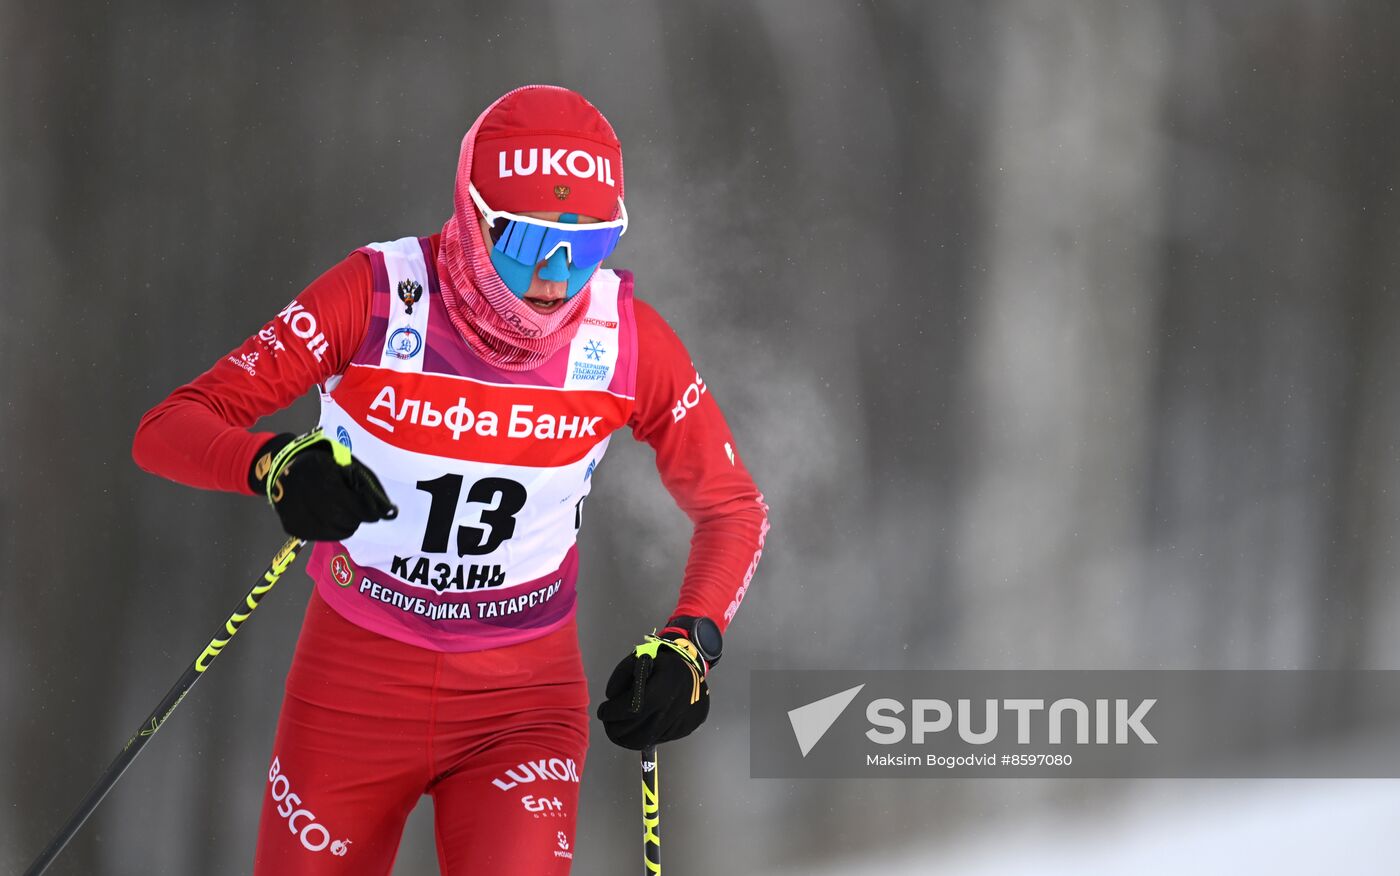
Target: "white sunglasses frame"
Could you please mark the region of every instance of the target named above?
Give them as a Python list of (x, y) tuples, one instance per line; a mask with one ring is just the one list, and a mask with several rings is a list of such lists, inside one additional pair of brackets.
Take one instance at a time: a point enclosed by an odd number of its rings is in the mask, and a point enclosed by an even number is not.
[(615, 227), (621, 229), (620, 236), (626, 232), (628, 225), (628, 215), (622, 198), (617, 199), (621, 215), (619, 219), (588, 224), (553, 222), (489, 208), (473, 184), (469, 183), (469, 192), (476, 206), (486, 220), (488, 225), (493, 225), (498, 218), (564, 231), (578, 231), (584, 229), (595, 229), (602, 230)]

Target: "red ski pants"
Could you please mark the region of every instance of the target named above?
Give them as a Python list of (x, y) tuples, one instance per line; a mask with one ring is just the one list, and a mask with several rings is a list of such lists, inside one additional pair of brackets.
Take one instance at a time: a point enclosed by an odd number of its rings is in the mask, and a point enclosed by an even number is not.
[(313, 593), (292, 663), (266, 783), (255, 863), (256, 876), (390, 873), (406, 818), (424, 793), (433, 795), (438, 857), (443, 876), (506, 874), (566, 874), (572, 863), (576, 809), (588, 738), (588, 694), (573, 621), (554, 633), (519, 645), (468, 653), (440, 653), (400, 643), (354, 625), (337, 614)]

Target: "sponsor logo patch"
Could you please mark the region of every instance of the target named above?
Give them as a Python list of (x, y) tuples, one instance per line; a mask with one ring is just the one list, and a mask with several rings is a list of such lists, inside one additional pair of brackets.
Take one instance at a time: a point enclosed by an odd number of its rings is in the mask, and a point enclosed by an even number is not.
[(672, 408), (673, 421), (678, 422), (686, 416), (689, 410), (695, 408), (700, 402), (701, 397), (709, 391), (703, 380), (697, 371), (693, 382), (687, 386)]
[(230, 355), (226, 360), (234, 365), (244, 371), (251, 376), (256, 376), (256, 366), (260, 355), (256, 352), (244, 353), (237, 357)]
[(279, 758), (275, 756), (268, 774), (268, 780), (273, 801), (278, 804), (277, 814), (286, 820), (289, 831), (298, 838), (302, 846), (310, 852), (319, 853), (330, 847), (333, 855), (345, 857), (351, 842), (348, 838), (333, 841), (329, 830), (317, 821), (315, 814), (302, 806), (303, 802), (299, 794), (292, 790), (292, 782), (282, 770)]
[(278, 336), (275, 324), (269, 324), (259, 331), (258, 336), (260, 342), (266, 350), (275, 358), (278, 351), (285, 351), (285, 346)]
[(567, 836), (563, 831), (559, 831), (556, 836), (556, 840), (558, 847), (554, 852), (554, 856), (559, 858), (572, 859), (573, 855), (569, 850), (570, 846)]
[(509, 791), (523, 784), (539, 781), (556, 781), (576, 783), (580, 781), (576, 762), (571, 758), (566, 759), (554, 757), (523, 762), (505, 771), (503, 775), (494, 779), (492, 784), (503, 791)]
[(294, 300), (277, 315), (284, 325), (289, 327), (295, 337), (304, 341), (306, 348), (319, 363), (329, 348), (323, 332), (319, 331), (317, 317), (298, 302)]
[(568, 392), (525, 386), (500, 386), (429, 373), (415, 374), (352, 365), (335, 392), (342, 408), (374, 436), (401, 448), (480, 463), (540, 467), (565, 465), (582, 459), (603, 439), (626, 422), (632, 400), (600, 390), (577, 390)]
[(616, 186), (612, 175), (610, 159), (580, 150), (538, 148), (514, 149), (509, 156), (505, 150), (498, 153), (497, 169), (499, 178), (531, 176), (538, 174), (549, 176), (570, 176), (583, 180), (594, 180), (609, 186)]
[(566, 817), (565, 804), (557, 796), (549, 797), (526, 794), (520, 799), (524, 809), (532, 814), (532, 818), (538, 819), (543, 817), (548, 818)]

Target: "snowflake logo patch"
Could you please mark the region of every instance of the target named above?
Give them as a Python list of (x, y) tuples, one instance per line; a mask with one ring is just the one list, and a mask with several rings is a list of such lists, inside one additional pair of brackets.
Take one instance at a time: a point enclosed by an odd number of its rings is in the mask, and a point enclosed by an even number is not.
[(585, 346), (585, 350), (588, 359), (596, 361), (601, 361), (602, 355), (607, 352), (604, 347), (595, 340), (590, 340)]

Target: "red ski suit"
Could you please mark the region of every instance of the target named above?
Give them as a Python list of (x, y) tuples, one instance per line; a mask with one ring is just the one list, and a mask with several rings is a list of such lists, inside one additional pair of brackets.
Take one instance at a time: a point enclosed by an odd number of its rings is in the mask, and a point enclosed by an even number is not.
[[(483, 650), (436, 650), (400, 642), (349, 621), (313, 592), (290, 671), (265, 793), (256, 862), (257, 874), (389, 873), (406, 817), (424, 792), (434, 796), (439, 858), (443, 873), (566, 873), (572, 860), (575, 814), (588, 737), (588, 696), (573, 620), (531, 641)], [(357, 251), (316, 280), (296, 300), (319, 318), (316, 344), (287, 343), (268, 356), (274, 321), (147, 413), (134, 436), (133, 458), (147, 471), (199, 488), (249, 493), (247, 478), (255, 453), (274, 433), (248, 431), (254, 423), (346, 370), (369, 330), (374, 274), (369, 256)], [(661, 481), (694, 523), (691, 549), (674, 614), (709, 616), (726, 628), (752, 577), (768, 526), (763, 499), (733, 448), (733, 439), (711, 392), (705, 390), (678, 336), (650, 306), (634, 299), (637, 365), (635, 401), (628, 427), (654, 448)]]

